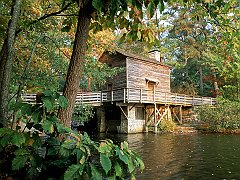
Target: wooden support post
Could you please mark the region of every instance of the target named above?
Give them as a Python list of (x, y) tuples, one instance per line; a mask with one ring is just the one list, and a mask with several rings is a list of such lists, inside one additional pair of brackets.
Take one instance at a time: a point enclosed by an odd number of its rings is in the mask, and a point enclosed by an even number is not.
[(120, 105), (119, 107), (127, 120), (128, 120), (128, 117)]
[(154, 133), (157, 133), (157, 120), (156, 117), (157, 119), (156, 114), (156, 110), (157, 106), (156, 108), (156, 103), (154, 103)]
[(182, 125), (182, 104), (179, 109), (179, 116), (180, 122)]
[(140, 89), (140, 103), (142, 103), (142, 89)]
[(145, 106), (144, 110), (145, 108), (145, 132), (148, 132), (148, 117), (149, 119), (147, 111), (147, 107)]
[(124, 87), (123, 92), (124, 104), (126, 101), (126, 89)]

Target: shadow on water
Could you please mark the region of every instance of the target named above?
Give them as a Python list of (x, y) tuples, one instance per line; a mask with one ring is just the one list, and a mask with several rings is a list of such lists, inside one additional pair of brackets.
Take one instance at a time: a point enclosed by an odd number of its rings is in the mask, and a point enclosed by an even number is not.
[(202, 134), (198, 133), (190, 134), (155, 134), (149, 133), (147, 134), (131, 134), (127, 135), (123, 134), (103, 134), (95, 135), (95, 138), (100, 139), (104, 139), (108, 138), (113, 140), (114, 142), (118, 143), (122, 141), (127, 141), (130, 147), (140, 154), (145, 164), (145, 169), (143, 173), (137, 173), (137, 179), (207, 179), (205, 180), (214, 179), (240, 179), (240, 135), (208, 134)]

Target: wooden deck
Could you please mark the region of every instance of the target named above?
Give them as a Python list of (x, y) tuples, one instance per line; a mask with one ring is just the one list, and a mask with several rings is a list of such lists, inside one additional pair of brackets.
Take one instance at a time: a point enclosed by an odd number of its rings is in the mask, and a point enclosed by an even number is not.
[[(180, 94), (164, 92), (156, 91), (151, 91), (146, 89), (126, 88), (120, 88), (122, 89), (117, 89), (109, 91), (91, 92), (82, 92), (77, 94), (76, 103), (77, 104), (89, 104), (95, 106), (100, 106), (102, 103), (107, 102), (112, 102), (135, 103), (144, 103), (154, 104), (177, 105), (189, 106), (210, 105), (215, 105), (216, 103), (216, 98), (206, 97), (192, 96)], [(26, 94), (22, 96), (23, 100), (30, 103), (34, 103), (36, 99), (36, 94)]]

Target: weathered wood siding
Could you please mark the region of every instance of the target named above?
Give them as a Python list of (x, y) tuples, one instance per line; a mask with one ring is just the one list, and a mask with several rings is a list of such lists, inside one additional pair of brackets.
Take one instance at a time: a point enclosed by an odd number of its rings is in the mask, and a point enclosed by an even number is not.
[(116, 75), (116, 76), (107, 79), (107, 83), (106, 84), (103, 88), (105, 89), (103, 90), (108, 90), (107, 86), (108, 84), (112, 84), (112, 89), (122, 88), (126, 88), (127, 84), (126, 73), (126, 56), (123, 55), (119, 53), (115, 53), (113, 54), (106, 54), (102, 57), (100, 61), (107, 64), (111, 67), (119, 67), (124, 68), (124, 70)]
[(149, 61), (138, 60), (134, 58), (128, 57), (127, 60), (127, 88), (137, 88), (146, 89), (147, 87), (146, 78), (149, 79), (153, 79), (158, 81), (159, 82), (156, 86), (156, 91), (170, 92), (170, 68), (166, 66), (164, 66), (158, 63), (148, 62)]

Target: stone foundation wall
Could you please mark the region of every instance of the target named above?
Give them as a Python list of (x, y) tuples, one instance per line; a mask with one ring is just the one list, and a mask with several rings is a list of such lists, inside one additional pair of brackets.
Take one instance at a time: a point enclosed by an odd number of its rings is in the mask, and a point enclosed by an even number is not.
[(135, 114), (135, 108), (138, 107), (144, 107), (143, 105), (139, 104), (137, 105), (131, 104), (128, 106), (123, 106), (121, 107), (124, 112), (121, 112), (121, 120), (116, 120), (112, 119), (106, 120), (105, 111), (104, 107), (98, 107), (97, 111), (98, 131), (101, 132), (106, 132), (125, 133), (137, 133), (144, 132), (145, 130), (145, 118), (143, 119), (136, 119)]

